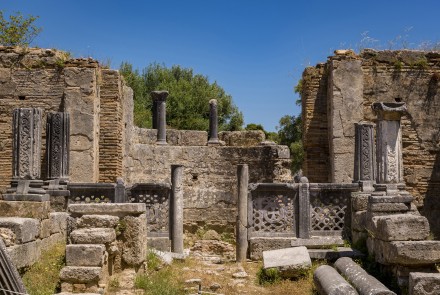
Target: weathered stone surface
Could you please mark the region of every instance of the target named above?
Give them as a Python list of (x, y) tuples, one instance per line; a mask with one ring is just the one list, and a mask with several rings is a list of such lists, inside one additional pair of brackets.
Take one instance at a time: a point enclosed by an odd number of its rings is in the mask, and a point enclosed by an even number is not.
[(70, 238), (73, 244), (104, 244), (113, 242), (116, 238), (116, 234), (114, 229), (104, 228), (87, 228), (83, 229), (76, 229), (70, 233)]
[(15, 266), (19, 269), (33, 265), (39, 258), (41, 254), (41, 243), (39, 239), (35, 241), (30, 242), (23, 244), (15, 245), (7, 248), (7, 251), (11, 259)]
[(356, 289), (360, 294), (383, 295), (396, 295), (396, 293), (392, 292), (388, 288), (375, 278), (370, 275), (350, 258), (346, 257), (338, 259), (334, 264), (334, 266)]
[(147, 230), (146, 226), (147, 222), (146, 218), (146, 214), (143, 214), (138, 217), (130, 216), (123, 217), (120, 223), (124, 224), (124, 228), (122, 231), (123, 241), (122, 258), (125, 263), (131, 266), (137, 266), (141, 265), (144, 261), (146, 257), (147, 253)]
[(294, 247), (290, 248), (267, 251), (263, 252), (263, 269), (275, 268), (279, 271), (281, 276), (286, 277), (293, 277), (298, 276), (301, 272), (310, 268), (311, 266), (311, 260), (306, 247)]
[(287, 248), (291, 247), (292, 238), (250, 238), (249, 244), (250, 258), (253, 260), (261, 260), (263, 257), (263, 251), (267, 251), (271, 250)]
[(148, 237), (147, 240), (147, 249), (155, 249), (159, 251), (168, 252), (170, 251), (171, 243), (170, 239), (167, 237)]
[(26, 243), (34, 240), (38, 237), (40, 229), (40, 225), (37, 219), (28, 218), (4, 217), (0, 217), (0, 227), (8, 228), (14, 232), (15, 236), (15, 242), (19, 244)]
[(0, 227), (0, 237), (3, 241), (6, 247), (13, 245), (14, 244), (16, 239), (15, 234), (11, 229), (7, 228)]
[(374, 238), (386, 241), (406, 241), (411, 240), (415, 241), (420, 240), (425, 240), (429, 235), (429, 225), (428, 221), (425, 217), (409, 214), (397, 214), (393, 215), (389, 215), (372, 217), (372, 219), (369, 223), (368, 229)]
[(351, 203), (353, 212), (354, 211), (362, 211), (367, 210), (367, 209), (369, 194), (359, 193), (355, 192), (357, 193), (352, 193)]
[(77, 223), (78, 228), (91, 228), (95, 227), (102, 228), (113, 228), (117, 225), (119, 221), (119, 217), (117, 216), (105, 215), (83, 215), (82, 217), (78, 218)]
[(51, 223), (50, 219), (45, 219), (41, 221), (40, 225), (40, 229), (39, 236), (41, 239), (49, 237), (51, 233)]
[(383, 264), (395, 264), (411, 266), (412, 265), (422, 265), (440, 263), (440, 241), (398, 241), (388, 242), (370, 238), (367, 238), (367, 244), (369, 253), (375, 255), (376, 261)]
[(105, 245), (98, 245), (92, 244), (94, 245), (75, 244), (77, 245), (66, 245), (66, 266), (102, 266), (104, 261), (105, 249)]
[(369, 203), (368, 206), (368, 210), (372, 212), (391, 212), (389, 213), (398, 212), (403, 213), (411, 210), (411, 205), (406, 203)]
[(311, 259), (316, 259), (323, 260), (334, 261), (339, 258), (343, 257), (358, 258), (365, 256), (363, 253), (355, 249), (353, 249), (349, 247), (337, 247), (337, 249), (336, 250), (328, 249), (308, 249), (309, 254)]
[(425, 295), (440, 294), (440, 273), (427, 273), (413, 272), (409, 274), (409, 285), (408, 287), (409, 295)]
[(146, 205), (143, 203), (117, 203), (119, 204), (111, 203), (100, 203), (96, 204), (73, 204), (69, 205), (68, 210), (74, 215), (112, 215), (116, 216), (133, 215), (138, 215), (144, 213), (146, 210)]
[(181, 132), (180, 141), (180, 145), (193, 146), (203, 146), (207, 145), (208, 139), (208, 135), (206, 131), (197, 131), (183, 130), (179, 132)]
[(359, 231), (365, 231), (366, 223), (367, 211), (359, 211), (352, 213), (351, 217), (352, 219), (352, 224), (351, 222), (352, 230)]
[(98, 282), (101, 277), (101, 267), (88, 267), (66, 266), (61, 270), (60, 274), (60, 278), (62, 281), (74, 283), (79, 283)]
[(314, 273), (314, 282), (317, 289), (320, 294), (331, 295), (357, 295), (358, 293), (335, 269), (330, 266), (326, 265), (322, 265), (317, 268)]
[(220, 140), (225, 142), (227, 146), (241, 146), (241, 147), (258, 145), (265, 140), (265, 135), (263, 131), (257, 130), (255, 131), (227, 131), (219, 132), (218, 136)]
[(49, 218), (51, 221), (51, 233), (61, 233), (65, 236), (66, 236), (67, 226), (68, 213), (64, 212), (52, 212), (49, 214)]
[(44, 202), (40, 202), (18, 201), (0, 201), (0, 211), (4, 217), (14, 217), (33, 218), (40, 219), (40, 220), (48, 218), (48, 214), (50, 213), (50, 201)]
[(308, 239), (303, 239), (299, 238), (291, 240), (291, 246), (294, 247), (304, 246), (310, 249), (311, 248), (320, 248), (332, 246), (341, 246), (344, 244), (344, 240), (340, 236), (332, 237), (331, 236), (325, 237), (312, 236), (312, 237)]
[(39, 240), (40, 242), (41, 247), (42, 251), (43, 251), (59, 243), (61, 243), (65, 244), (66, 242), (66, 237), (64, 234), (60, 233), (55, 233), (46, 238)]

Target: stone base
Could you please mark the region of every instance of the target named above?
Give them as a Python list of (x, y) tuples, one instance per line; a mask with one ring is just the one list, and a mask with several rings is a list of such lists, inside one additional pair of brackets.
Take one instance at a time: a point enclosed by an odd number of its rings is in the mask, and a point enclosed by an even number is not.
[(287, 248), (291, 247), (291, 245), (293, 238), (252, 238), (249, 240), (249, 244), (250, 260), (261, 260), (263, 256), (263, 251), (273, 250)]
[(36, 218), (41, 220), (43, 219), (47, 219), (50, 212), (50, 202), (48, 201), (39, 202), (25, 201), (0, 201), (0, 215), (4, 217), (15, 217)]
[(299, 238), (291, 240), (291, 246), (293, 247), (304, 246), (310, 249), (323, 248), (328, 248), (332, 246), (343, 246), (344, 244), (344, 240), (339, 236), (325, 236), (319, 237), (321, 236), (317, 236), (307, 239), (303, 239)]
[(308, 249), (309, 254), (311, 259), (334, 261), (342, 257), (359, 258), (366, 256), (363, 253), (358, 250), (347, 247), (337, 247), (337, 249), (336, 250), (328, 249)]
[(167, 237), (148, 237), (147, 240), (147, 245), (148, 249), (154, 249), (165, 252), (169, 252), (171, 248), (171, 242), (169, 238)]

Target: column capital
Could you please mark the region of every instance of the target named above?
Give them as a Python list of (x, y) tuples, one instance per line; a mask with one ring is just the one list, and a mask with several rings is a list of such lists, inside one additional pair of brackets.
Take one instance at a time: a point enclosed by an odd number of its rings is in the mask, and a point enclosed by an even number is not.
[(160, 90), (162, 91), (152, 91), (151, 94), (153, 100), (156, 101), (166, 101), (167, 98), (169, 94), (169, 92), (167, 91)]
[(372, 106), (373, 111), (377, 114), (379, 120), (396, 121), (400, 121), (402, 115), (406, 114), (407, 112), (407, 108), (406, 103), (402, 102), (376, 102), (372, 104)]

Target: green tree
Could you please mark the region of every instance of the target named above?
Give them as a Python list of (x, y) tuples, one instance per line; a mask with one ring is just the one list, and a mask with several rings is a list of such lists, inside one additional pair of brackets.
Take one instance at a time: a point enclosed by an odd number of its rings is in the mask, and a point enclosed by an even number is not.
[(178, 129), (197, 130), (208, 130), (209, 124), (209, 100), (215, 98), (218, 103), (218, 118), (220, 130), (240, 130), (243, 124), (243, 115), (233, 103), (231, 96), (227, 94), (216, 82), (210, 83), (207, 77), (199, 74), (194, 74), (192, 69), (188, 68), (184, 68), (177, 65), (170, 68), (154, 63), (145, 68), (141, 75), (137, 70), (133, 70), (132, 65), (128, 63), (123, 63), (120, 70), (127, 82), (134, 92), (134, 110), (135, 124), (141, 127), (151, 128), (152, 124), (151, 112), (152, 104), (151, 91), (158, 90), (165, 90), (169, 91), (169, 95), (167, 99), (167, 123), (169, 127)]
[(302, 121), (300, 116), (296, 117), (296, 116), (285, 115), (280, 119), (279, 124), (277, 128), (279, 141), (280, 144), (289, 146), (291, 154), (292, 164), (292, 171), (294, 172), (298, 171), (301, 167), (303, 161), (304, 155), (302, 143), (302, 131), (301, 124), (302, 126)]
[(9, 21), (5, 19), (3, 11), (0, 11), (0, 44), (6, 46), (28, 46), (34, 39), (43, 29), (34, 25), (34, 23), (38, 18), (38, 16), (32, 16), (24, 17), (20, 12), (16, 12), (15, 15), (10, 14)]

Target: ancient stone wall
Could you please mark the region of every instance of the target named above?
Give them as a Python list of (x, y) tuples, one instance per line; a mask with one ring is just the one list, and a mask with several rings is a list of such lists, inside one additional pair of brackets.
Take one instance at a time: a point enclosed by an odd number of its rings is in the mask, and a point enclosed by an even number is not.
[[(156, 130), (135, 128), (133, 136), (132, 152), (127, 159), (126, 183), (130, 185), (136, 183), (170, 183), (171, 175), (171, 164), (184, 164), (184, 178), (183, 182), (184, 200), (184, 221), (187, 229), (195, 231), (198, 225), (207, 225), (213, 229), (223, 230), (227, 227), (232, 230), (235, 223), (237, 195), (237, 164), (249, 164), (250, 182), (281, 182), (291, 181), (291, 176), (289, 168), (290, 160), (290, 154), (287, 146), (268, 145), (260, 145), (260, 140), (249, 141), (250, 136), (241, 135), (246, 139), (247, 146), (207, 146), (207, 132), (201, 131), (167, 130), (167, 139), (168, 145), (155, 145)], [(261, 138), (255, 135), (260, 133), (253, 131), (254, 138)]]
[(48, 49), (0, 47), (0, 183), (0, 194), (5, 191), (9, 184), (12, 174), (12, 115), (13, 109), (21, 107), (37, 107), (43, 109), (42, 152), (41, 164), (42, 170), (41, 177), (46, 180), (45, 137), (46, 117), (48, 112), (64, 111), (70, 113), (70, 182), (115, 182), (117, 177), (123, 176), (123, 157), (125, 153), (127, 137), (122, 136), (126, 130), (124, 122), (125, 117), (132, 118), (132, 112), (126, 110), (126, 106), (132, 107), (132, 92), (126, 87), (117, 71), (101, 68), (96, 60), (88, 59), (72, 59), (64, 52)]
[[(304, 174), (312, 181), (323, 181), (322, 179), (316, 180), (310, 167), (316, 167), (315, 162), (320, 161), (324, 162), (328, 153), (330, 165), (322, 170), (331, 182), (349, 182), (353, 179), (354, 139), (354, 124), (361, 121), (374, 122), (375, 118), (370, 105), (377, 101), (390, 102), (401, 101), (407, 104), (408, 114), (402, 118), (402, 129), (404, 178), (408, 189), (414, 196), (419, 207), (423, 207), (426, 215), (434, 228), (440, 228), (440, 223), (434, 217), (440, 209), (439, 201), (437, 197), (440, 186), (439, 142), (440, 134), (440, 62), (440, 53), (411, 51), (383, 51), (365, 50), (358, 56), (352, 52), (340, 50), (330, 58), (324, 67), (321, 63), (314, 68), (307, 68), (303, 75), (303, 113), (305, 133), (303, 140), (306, 154)], [(324, 99), (318, 91), (317, 81), (321, 75), (328, 82), (328, 92), (324, 98), (328, 106), (327, 112), (320, 108), (319, 115), (328, 119), (328, 149), (323, 145), (323, 150), (312, 158), (308, 156), (317, 139), (309, 134), (317, 133), (323, 135), (323, 128), (313, 124), (317, 120), (314, 116), (306, 115), (316, 112), (316, 104)], [(314, 76), (309, 73), (322, 73)], [(326, 120), (320, 116), (319, 120)], [(432, 223), (438, 223), (437, 227)]]
[(329, 154), (328, 133), (327, 104), (327, 74), (326, 65), (320, 64), (319, 66), (306, 68), (303, 74), (303, 81), (301, 94), (302, 100), (303, 136), (304, 159), (306, 159), (303, 164), (303, 174), (307, 176), (311, 182), (324, 183), (329, 181), (329, 177), (328, 173), (329, 169)]

